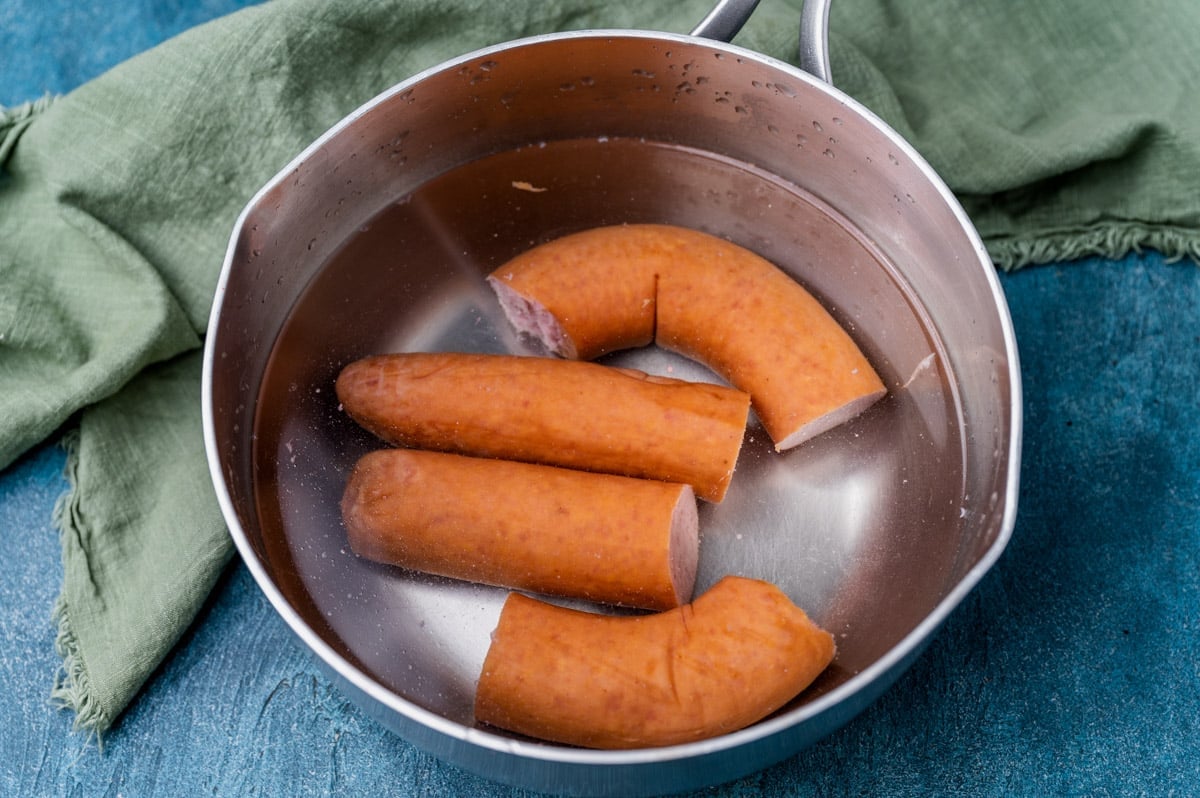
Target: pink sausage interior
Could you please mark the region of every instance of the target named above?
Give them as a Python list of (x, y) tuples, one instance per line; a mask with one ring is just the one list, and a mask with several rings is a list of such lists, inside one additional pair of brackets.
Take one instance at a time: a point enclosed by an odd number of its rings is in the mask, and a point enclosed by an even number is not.
[(539, 302), (516, 291), (499, 279), (490, 276), (488, 280), (509, 322), (519, 334), (537, 342), (550, 353), (569, 359), (576, 359), (578, 355), (575, 345), (556, 317)]
[(697, 572), (699, 549), (699, 529), (697, 503), (694, 492), (690, 486), (684, 486), (674, 510), (670, 527), (669, 558), (671, 578), (678, 604), (682, 605), (691, 603)]

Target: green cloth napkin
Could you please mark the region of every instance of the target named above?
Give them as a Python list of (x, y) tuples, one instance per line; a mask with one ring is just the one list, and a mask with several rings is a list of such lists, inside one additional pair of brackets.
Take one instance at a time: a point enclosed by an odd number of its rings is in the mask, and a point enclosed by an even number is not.
[(1174, 258), (1200, 259), (1200, 3), (1193, 0), (1052, 0), (920, 0), (832, 0), (831, 27), (834, 33), (833, 82), (874, 110), (920, 151), (958, 196), (997, 265), (1007, 269), (1092, 255), (1115, 257), (1148, 247)]
[[(200, 351), (218, 271), (234, 220), (253, 193), (310, 141), (357, 105), (424, 67), (478, 47), (533, 33), (591, 27), (631, 27), (686, 32), (708, 11), (708, 0), (663, 4), (591, 0), (272, 0), (178, 36), (63, 97), (0, 112), (0, 466), (64, 428), (71, 488), (55, 512), (63, 549), (64, 583), (55, 609), (62, 666), (53, 695), (76, 712), (77, 726), (99, 734), (111, 725), (192, 621), (232, 551), (207, 475), (200, 425)], [(1017, 2), (833, 0), (833, 81), (882, 115), (918, 148), (962, 198), (998, 263), (1005, 267), (1094, 253), (1116, 257), (1137, 246), (1195, 259), (1200, 248), (1200, 105), (1191, 101), (1200, 79), (1200, 59), (1192, 45), (1200, 31), (1200, 4), (1193, 0)], [(764, 0), (736, 43), (793, 62), (800, 0)]]

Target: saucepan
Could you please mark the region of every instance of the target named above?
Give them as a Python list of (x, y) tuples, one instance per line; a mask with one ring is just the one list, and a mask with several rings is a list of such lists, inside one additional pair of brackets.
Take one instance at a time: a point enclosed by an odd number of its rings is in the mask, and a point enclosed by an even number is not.
[[(636, 30), (587, 30), (536, 36), (463, 55), (405, 80), (362, 106), (325, 133), (260, 190), (237, 220), (221, 274), (206, 341), (203, 408), (207, 452), (217, 496), (238, 551), (266, 597), (341, 689), (373, 718), (422, 750), (495, 781), (553, 793), (630, 795), (675, 792), (725, 782), (784, 759), (840, 728), (892, 685), (1004, 551), (1016, 514), (1021, 433), (1018, 353), (1005, 300), (984, 246), (951, 192), (913, 148), (867, 109), (828, 83), (827, 2), (806, 3), (800, 23), (802, 69), (726, 42), (755, 4), (726, 2), (687, 35)], [(726, 500), (702, 506), (697, 594), (728, 573), (772, 581), (836, 638), (837, 657), (817, 681), (783, 708), (749, 727), (699, 742), (622, 751), (583, 749), (520, 737), (477, 723), (471, 712), (475, 685), (506, 591), (368, 562), (350, 551), (337, 505), (357, 457), (378, 445), (339, 409), (333, 385), (341, 367), (365, 355), (402, 350), (534, 354), (509, 326), (483, 276), (530, 246), (576, 231), (637, 221), (679, 225), (726, 238), (772, 261), (816, 295), (859, 344), (888, 386), (887, 396), (860, 416), (781, 455), (752, 419)], [(610, 355), (607, 361), (684, 378), (715, 379), (704, 367), (649, 346)]]

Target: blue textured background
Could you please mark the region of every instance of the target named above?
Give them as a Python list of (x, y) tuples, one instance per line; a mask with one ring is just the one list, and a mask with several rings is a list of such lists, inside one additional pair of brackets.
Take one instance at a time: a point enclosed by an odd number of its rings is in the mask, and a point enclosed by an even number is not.
[[(884, 697), (837, 734), (761, 773), (701, 794), (734, 796), (937, 795), (1200, 795), (1200, 268), (1147, 254), (1116, 261), (1095, 260), (1031, 268), (1003, 277), (1021, 349), (1026, 393), (1021, 507), (1013, 541), (996, 567), (949, 620), (927, 651)], [(56, 660), (50, 614), (62, 571), (51, 509), (64, 488), (62, 452), (52, 440), (0, 473), (0, 684), (0, 795), (232, 796), (413, 795), (511, 796), (523, 793), (459, 773), (382, 730), (334, 690), (261, 596), (242, 564), (231, 565), (198, 622), (99, 749), (47, 702)], [(0, 0), (0, 104), (11, 105), (70, 89), (143, 48), (246, 3), (232, 0), (73, 3), (66, 0)]]

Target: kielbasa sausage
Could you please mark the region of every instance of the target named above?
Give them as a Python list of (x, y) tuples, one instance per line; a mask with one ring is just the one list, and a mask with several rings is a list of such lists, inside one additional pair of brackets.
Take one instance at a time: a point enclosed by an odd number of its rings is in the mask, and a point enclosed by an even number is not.
[(736, 731), (769, 715), (804, 690), (831, 662), (836, 651), (832, 635), (821, 629), (777, 587), (761, 580), (727, 576), (689, 605), (658, 614), (641, 616), (611, 616), (565, 608), (513, 593), (505, 603), (479, 678), (475, 707), (477, 721), (541, 739), (592, 748), (622, 749), (683, 744)]
[(706, 233), (669, 225), (638, 224), (597, 228), (569, 235), (528, 250), (492, 272), (487, 278), (513, 327), (562, 357), (588, 360), (615, 350), (654, 343), (703, 363), (732, 384), (751, 395), (754, 410), (779, 451), (790, 448), (856, 416), (886, 394), (883, 383), (856, 343), (815, 297), (778, 267), (747, 249)]
[(697, 504), (690, 486), (546, 466), (411, 449), (387, 449), (368, 453), (358, 461), (344, 491), (341, 510), (352, 549), (360, 556), (413, 570), (504, 587), (653, 610), (670, 609), (691, 601), (698, 556)]
[(343, 368), (335, 386), (344, 410), (363, 427), (390, 443), (403, 446), (545, 464), (691, 485), (700, 499), (721, 502), (729, 485), (745, 433), (750, 399), (746, 393), (724, 386), (652, 376), (636, 370), (554, 358), (456, 353), (403, 353), (366, 357)]

